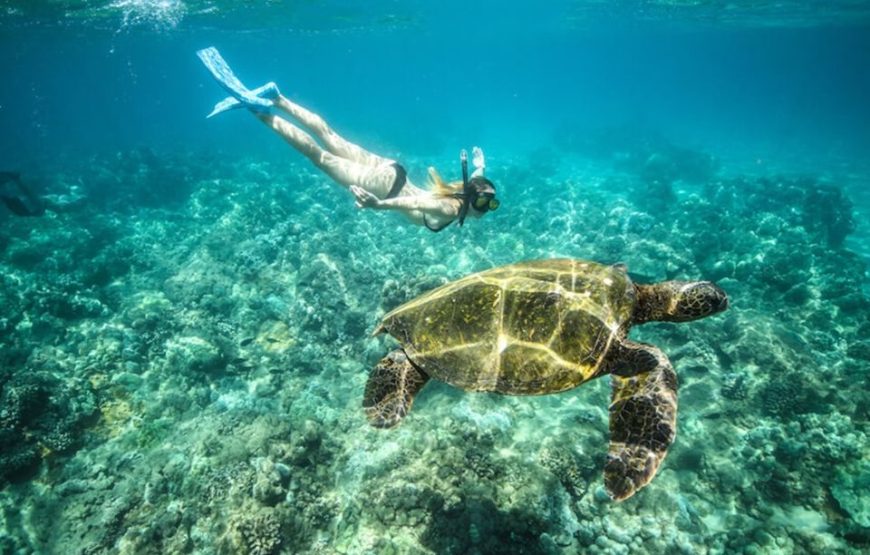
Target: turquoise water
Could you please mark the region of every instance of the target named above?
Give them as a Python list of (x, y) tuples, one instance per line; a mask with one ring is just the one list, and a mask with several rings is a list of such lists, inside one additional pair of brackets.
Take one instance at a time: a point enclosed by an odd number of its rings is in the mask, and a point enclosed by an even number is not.
[[(47, 208), (33, 219), (0, 210), (0, 553), (315, 553), (320, 554), (865, 553), (870, 547), (870, 456), (868, 424), (870, 203), (870, 4), (866, 2), (439, 2), (275, 2), (121, 0), (109, 2), (0, 2), (0, 171), (15, 171)], [(659, 346), (670, 358), (680, 381), (677, 438), (653, 482), (622, 504), (608, 500), (601, 477), (607, 454), (609, 377), (561, 394), (527, 397), (464, 392), (442, 383), (428, 384), (401, 425), (388, 431), (369, 427), (360, 405), (369, 371), (397, 342), (372, 333), (385, 312), (445, 282), (499, 265), (554, 256), (626, 264), (636, 281), (713, 280), (727, 291), (732, 305), (726, 313), (686, 324), (652, 323), (631, 329), (631, 338)], [(287, 97), (323, 115), (342, 135), (379, 154), (400, 160), (420, 186), (430, 164), (451, 180), (459, 177), (458, 151), (481, 145), (501, 202), (500, 210), (436, 234), (386, 212), (356, 209), (351, 196), (242, 110), (204, 119), (223, 94), (194, 53), (215, 45), (249, 87), (273, 80)]]

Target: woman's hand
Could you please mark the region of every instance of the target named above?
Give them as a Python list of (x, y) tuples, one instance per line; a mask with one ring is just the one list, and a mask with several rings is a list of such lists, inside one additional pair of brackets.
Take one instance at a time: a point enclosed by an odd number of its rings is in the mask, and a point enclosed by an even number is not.
[(356, 200), (356, 206), (359, 208), (379, 208), (381, 203), (380, 199), (368, 191), (358, 186), (351, 186), (350, 189)]

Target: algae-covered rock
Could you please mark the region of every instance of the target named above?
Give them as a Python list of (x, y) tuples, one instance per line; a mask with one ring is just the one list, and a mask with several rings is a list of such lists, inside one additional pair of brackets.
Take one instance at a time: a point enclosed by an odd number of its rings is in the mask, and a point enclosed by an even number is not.
[(836, 474), (836, 478), (831, 487), (831, 492), (842, 509), (849, 514), (852, 519), (861, 526), (870, 528), (870, 497), (868, 493), (870, 489), (870, 463), (866, 460), (859, 460), (838, 470)]
[(270, 506), (274, 506), (286, 496), (288, 486), (291, 476), (291, 471), (289, 467), (284, 464), (265, 459), (259, 462), (255, 482), (252, 490), (254, 498), (265, 505)]
[(166, 345), (167, 363), (173, 368), (184, 372), (205, 373), (218, 371), (224, 366), (225, 362), (219, 349), (207, 340), (197, 336), (183, 336), (168, 340)]

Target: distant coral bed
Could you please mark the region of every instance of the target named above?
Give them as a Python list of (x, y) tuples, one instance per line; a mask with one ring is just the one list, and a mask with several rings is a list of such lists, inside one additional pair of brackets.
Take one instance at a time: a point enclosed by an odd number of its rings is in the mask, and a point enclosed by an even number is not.
[[(868, 442), (870, 302), (862, 293), (866, 264), (843, 246), (853, 227), (852, 208), (842, 187), (810, 177), (731, 175), (708, 157), (682, 149), (663, 148), (610, 162), (598, 155), (564, 161), (559, 151), (541, 151), (531, 160), (493, 157), (488, 172), (498, 185), (503, 208), (489, 216), (437, 234), (402, 224), (395, 215), (355, 209), (348, 194), (300, 162), (273, 163), (134, 151), (99, 157), (39, 176), (51, 205), (44, 218), (1, 217), (0, 242), (0, 553), (496, 554), (657, 553), (863, 553), (870, 548), (870, 464)], [(608, 378), (554, 396), (518, 397), (465, 393), (439, 383), (428, 386), (400, 427), (387, 431), (369, 428), (360, 406), (368, 371), (394, 342), (369, 336), (386, 310), (450, 279), (501, 264), (555, 255), (626, 263), (636, 280), (711, 279), (727, 290), (733, 307), (722, 315), (687, 324), (652, 324), (633, 330), (632, 338), (656, 344), (670, 356), (680, 380), (677, 440), (654, 482), (625, 503), (613, 504), (604, 493), (601, 474), (607, 450)], [(424, 165), (408, 163), (418, 180)]]

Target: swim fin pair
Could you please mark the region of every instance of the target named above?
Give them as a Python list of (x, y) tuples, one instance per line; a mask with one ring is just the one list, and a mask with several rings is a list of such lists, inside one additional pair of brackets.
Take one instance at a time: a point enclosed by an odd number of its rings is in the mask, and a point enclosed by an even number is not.
[(225, 89), (231, 96), (217, 103), (212, 111), (207, 117), (212, 117), (225, 111), (242, 107), (257, 111), (266, 111), (273, 105), (273, 101), (281, 95), (275, 83), (271, 82), (253, 90), (248, 89), (235, 75), (217, 49), (212, 46), (198, 51), (197, 55), (221, 87)]
[(0, 199), (10, 211), (19, 216), (40, 216), (44, 214), (45, 208), (43, 204), (20, 180), (20, 175), (16, 172), (0, 172)]

